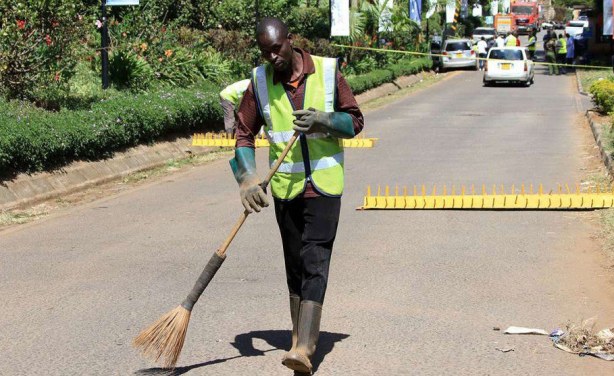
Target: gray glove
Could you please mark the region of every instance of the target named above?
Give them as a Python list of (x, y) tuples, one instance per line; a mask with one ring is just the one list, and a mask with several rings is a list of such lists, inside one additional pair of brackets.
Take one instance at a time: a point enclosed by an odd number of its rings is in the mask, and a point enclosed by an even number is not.
[(293, 122), (294, 123), (293, 130), (308, 134), (318, 132), (325, 132), (331, 127), (330, 122), (330, 115), (333, 113), (327, 113), (310, 108), (308, 109), (294, 111), (293, 114), (296, 118)]
[(351, 138), (355, 136), (352, 118), (348, 113), (340, 112), (324, 112), (310, 108), (305, 110), (297, 110), (292, 113), (296, 118), (293, 122), (293, 130), (309, 134), (319, 132), (329, 133), (331, 135), (338, 138)]

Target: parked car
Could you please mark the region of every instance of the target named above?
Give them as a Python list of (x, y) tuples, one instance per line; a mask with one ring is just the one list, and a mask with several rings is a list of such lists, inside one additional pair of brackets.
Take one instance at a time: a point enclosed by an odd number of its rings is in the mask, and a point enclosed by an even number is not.
[(554, 25), (553, 23), (549, 22), (543, 22), (541, 25), (542, 28), (547, 30), (549, 29), (553, 29)]
[(495, 29), (490, 27), (479, 27), (474, 29), (472, 36), (472, 40), (475, 42), (479, 41), (483, 36), (485, 40), (493, 39), (496, 38), (497, 33)]
[(588, 21), (579, 21), (575, 20), (577, 21), (570, 21), (568, 22), (566, 27), (565, 28), (565, 33), (571, 35), (569, 36), (573, 36), (584, 33), (583, 32), (585, 27), (588, 27)]
[(499, 82), (522, 83), (529, 87), (534, 81), (534, 63), (529, 58), (528, 50), (524, 47), (493, 47), (488, 53), (484, 71), (483, 82), (484, 86), (488, 86), (494, 83)]
[(560, 30), (565, 29), (565, 23), (563, 22), (554, 22), (553, 25), (553, 29)]
[(468, 67), (477, 70), (478, 68), (478, 61), (475, 52), (472, 48), (473, 42), (468, 39), (449, 39), (444, 42), (442, 54), (443, 56), (442, 61), (442, 69), (457, 68), (464, 68)]

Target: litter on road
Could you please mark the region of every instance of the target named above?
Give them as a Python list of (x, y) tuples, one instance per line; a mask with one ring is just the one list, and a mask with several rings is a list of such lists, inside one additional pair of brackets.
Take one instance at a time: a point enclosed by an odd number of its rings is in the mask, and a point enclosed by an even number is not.
[(542, 329), (530, 328), (523, 327), (509, 326), (504, 332), (504, 334), (532, 334), (543, 335), (547, 335), (550, 334), (546, 331)]

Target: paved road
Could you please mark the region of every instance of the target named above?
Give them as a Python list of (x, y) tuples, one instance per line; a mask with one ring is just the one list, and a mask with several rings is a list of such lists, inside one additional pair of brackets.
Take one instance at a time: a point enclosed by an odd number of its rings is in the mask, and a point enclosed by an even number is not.
[[(551, 329), (597, 315), (600, 326), (613, 326), (614, 290), (612, 274), (600, 268), (599, 245), (591, 239), (596, 230), (587, 213), (559, 212), (398, 211), (355, 211), (368, 184), (501, 184), (578, 182), (585, 172), (587, 129), (577, 123), (579, 111), (573, 78), (537, 76), (533, 87), (482, 87), (480, 72), (461, 72), (431, 87), (367, 115), (367, 134), (381, 138), (375, 150), (347, 150), (347, 186), (324, 314), (317, 375), (612, 375), (612, 364), (596, 359), (576, 357), (554, 349), (545, 337), (503, 335), (492, 328), (513, 325)], [(225, 159), (168, 177), (143, 187), (85, 205), (47, 219), (0, 233), (0, 375), (118, 375), (159, 373), (130, 347), (131, 338), (142, 328), (181, 302), (203, 265), (223, 239), (241, 211), (236, 188)], [(288, 342), (289, 319), (280, 244), (272, 209), (250, 218), (231, 247), (227, 261), (193, 312), (188, 338), (176, 374), (199, 375), (291, 375), (279, 362)], [(259, 166), (265, 166), (266, 150), (258, 150)], [(513, 346), (515, 351), (503, 354), (494, 348)]]

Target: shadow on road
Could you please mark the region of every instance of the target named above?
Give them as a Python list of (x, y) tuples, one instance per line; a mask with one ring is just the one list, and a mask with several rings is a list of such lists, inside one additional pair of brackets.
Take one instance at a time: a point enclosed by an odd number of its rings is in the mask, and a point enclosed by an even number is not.
[[(142, 369), (135, 372), (135, 375), (178, 376), (186, 373), (193, 369), (204, 367), (243, 357), (263, 356), (267, 352), (279, 350), (289, 351), (291, 332), (286, 330), (270, 330), (266, 331), (253, 331), (248, 333), (240, 334), (235, 337), (235, 341), (231, 343), (241, 354), (233, 357), (218, 359), (173, 369), (161, 368), (154, 368)], [(312, 363), (315, 373), (326, 355), (332, 351), (336, 342), (339, 342), (349, 337), (348, 334), (321, 332), (316, 352), (313, 357)], [(260, 339), (268, 343), (274, 349), (262, 350), (256, 349), (253, 344), (253, 339)]]

